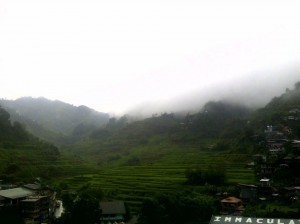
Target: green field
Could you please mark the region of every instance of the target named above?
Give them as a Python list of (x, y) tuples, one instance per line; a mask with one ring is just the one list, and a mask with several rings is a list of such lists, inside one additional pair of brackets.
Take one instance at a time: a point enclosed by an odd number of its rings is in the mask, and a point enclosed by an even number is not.
[[(139, 148), (132, 152), (132, 154), (122, 157), (118, 160), (101, 166), (95, 166), (91, 170), (86, 166), (78, 172), (81, 166), (73, 166), (74, 173), (69, 173), (69, 177), (60, 181), (68, 184), (71, 189), (77, 189), (86, 184), (96, 187), (101, 188), (104, 192), (107, 199), (122, 200), (127, 202), (134, 210), (139, 207), (143, 200), (150, 197), (155, 193), (175, 191), (187, 187), (185, 173), (186, 169), (195, 167), (199, 167), (204, 170), (216, 162), (223, 161), (226, 167), (226, 175), (228, 184), (246, 183), (253, 184), (255, 180), (253, 170), (246, 169), (244, 166), (249, 157), (247, 154), (231, 154), (228, 152), (217, 152), (201, 150), (192, 147), (188, 148), (182, 148), (178, 146), (167, 149), (160, 149), (159, 158), (153, 159), (154, 155), (147, 154), (143, 149)], [(135, 165), (126, 165), (126, 161), (133, 155), (141, 159), (141, 164)], [(156, 150), (151, 150), (152, 153)]]
[[(255, 179), (253, 171), (243, 167), (249, 160), (249, 156), (245, 154), (235, 154), (228, 152), (218, 152), (206, 150), (196, 147), (165, 144), (166, 145), (138, 147), (112, 161), (107, 161), (100, 165), (96, 162), (102, 157), (101, 154), (94, 156), (81, 154), (81, 156), (68, 152), (62, 152), (60, 156), (56, 159), (52, 160), (47, 159), (47, 153), (40, 150), (32, 149), (0, 149), (0, 159), (1, 163), (0, 168), (4, 171), (13, 164), (17, 164), (17, 170), (6, 176), (13, 176), (16, 181), (20, 177), (24, 178), (20, 181), (31, 181), (38, 177), (42, 177), (44, 182), (58, 186), (68, 186), (68, 189), (76, 190), (83, 186), (88, 184), (93, 187), (101, 188), (107, 200), (122, 200), (127, 202), (131, 206), (133, 211), (137, 210), (144, 199), (151, 198), (154, 194), (164, 192), (171, 192), (187, 188), (185, 172), (189, 168), (193, 168), (197, 167), (203, 170), (208, 169), (210, 165), (220, 162), (225, 165), (227, 182), (231, 185), (239, 183), (255, 183)], [(137, 158), (138, 162), (135, 164), (128, 163), (132, 157)]]

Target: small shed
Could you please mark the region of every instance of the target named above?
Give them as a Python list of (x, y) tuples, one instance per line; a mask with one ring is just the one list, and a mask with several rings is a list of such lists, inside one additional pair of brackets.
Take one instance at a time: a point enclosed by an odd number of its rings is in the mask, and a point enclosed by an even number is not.
[(222, 213), (227, 214), (232, 214), (236, 213), (240, 214), (241, 213), (245, 210), (242, 200), (238, 198), (234, 197), (228, 197), (222, 200), (221, 201), (222, 209)]
[(100, 213), (100, 220), (101, 224), (105, 224), (111, 222), (119, 222), (124, 221), (126, 213), (125, 205), (124, 202), (101, 202), (99, 203)]

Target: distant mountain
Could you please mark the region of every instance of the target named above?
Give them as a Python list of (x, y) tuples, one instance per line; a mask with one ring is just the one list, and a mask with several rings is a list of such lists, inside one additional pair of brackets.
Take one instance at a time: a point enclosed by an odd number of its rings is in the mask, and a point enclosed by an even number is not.
[[(84, 139), (84, 141), (78, 142), (69, 147), (63, 148), (61, 150), (68, 150), (103, 164), (122, 161), (127, 164), (135, 163), (130, 160), (135, 160), (136, 157), (146, 159), (140, 161), (141, 163), (154, 162), (161, 159), (166, 151), (161, 151), (161, 148), (177, 148), (199, 148), (205, 149), (214, 144), (216, 150), (220, 150), (229, 149), (232, 142), (243, 134), (243, 129), (246, 125), (253, 111), (250, 109), (241, 105), (221, 101), (219, 102), (209, 102), (204, 106), (202, 111), (194, 114), (184, 114), (162, 113), (143, 120), (132, 122), (128, 122), (127, 115), (118, 119), (112, 118), (109, 120), (108, 124), (92, 132), (90, 136)], [(163, 156), (170, 156), (171, 154), (167, 153)], [(150, 154), (154, 156), (149, 159)], [(129, 162), (124, 160), (128, 158)], [(158, 154), (162, 156), (155, 156)]]
[(82, 137), (93, 130), (100, 127), (108, 122), (109, 118), (109, 114), (98, 112), (85, 106), (81, 106), (77, 107), (57, 100), (53, 101), (43, 98), (38, 98), (24, 97), (16, 100), (0, 100), (0, 105), (11, 114), (11, 121), (17, 121), (24, 124), (29, 132), (40, 138), (53, 142), (57, 144), (64, 143), (66, 139)]
[(31, 179), (38, 176), (45, 177), (49, 177), (49, 171), (53, 168), (53, 164), (61, 157), (57, 147), (50, 143), (41, 140), (26, 131), (23, 125), (16, 121), (11, 123), (10, 114), (0, 106), (0, 158), (1, 162), (0, 169), (0, 179), (6, 181), (18, 181)]
[(98, 158), (101, 164), (113, 159), (120, 158), (120, 155), (130, 155), (134, 150), (138, 150), (141, 158), (161, 146), (170, 144), (176, 147), (186, 146), (205, 149), (213, 147), (215, 150), (250, 151), (256, 149), (252, 137), (257, 134), (262, 133), (269, 124), (279, 128), (290, 128), (295, 138), (300, 138), (300, 83), (296, 83), (294, 90), (287, 89), (285, 93), (278, 97), (274, 97), (265, 107), (255, 110), (236, 103), (221, 101), (211, 101), (205, 104), (200, 112), (192, 114), (169, 114), (165, 113), (142, 120), (134, 122), (128, 122), (128, 118), (124, 116), (118, 119), (111, 118), (106, 125), (94, 131), (83, 141), (77, 144), (72, 145), (69, 149), (82, 155), (90, 155), (92, 159)]
[(265, 129), (268, 125), (272, 125), (275, 128), (281, 129), (287, 127), (291, 129), (296, 137), (300, 137), (300, 82), (295, 84), (295, 88), (291, 90), (292, 89), (287, 89), (281, 96), (275, 97), (263, 108), (260, 109), (255, 112), (252, 119), (252, 125), (255, 129), (264, 127)]

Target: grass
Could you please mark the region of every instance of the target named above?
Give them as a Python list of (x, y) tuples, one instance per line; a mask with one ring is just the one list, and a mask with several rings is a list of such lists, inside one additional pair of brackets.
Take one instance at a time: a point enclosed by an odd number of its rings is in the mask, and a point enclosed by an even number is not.
[[(9, 163), (18, 164), (21, 169), (15, 175), (32, 180), (38, 176), (40, 176), (46, 180), (50, 178), (52, 184), (58, 186), (62, 183), (66, 184), (69, 188), (75, 190), (86, 184), (102, 189), (108, 199), (122, 200), (127, 202), (131, 206), (133, 211), (137, 211), (143, 201), (148, 198), (157, 193), (170, 192), (187, 187), (185, 173), (188, 168), (199, 167), (204, 170), (209, 168), (209, 166), (217, 162), (223, 162), (226, 169), (227, 180), (229, 184), (246, 183), (254, 183), (254, 175), (252, 170), (246, 169), (244, 167), (249, 155), (244, 154), (235, 154), (228, 152), (217, 152), (207, 150), (200, 146), (189, 146), (168, 144), (164, 143), (137, 147), (123, 154), (118, 151), (118, 158), (111, 161), (107, 160), (99, 166), (97, 162), (104, 157), (108, 158), (106, 154), (101, 153), (95, 154), (81, 154), (79, 156), (68, 151), (62, 151), (61, 155), (57, 160), (53, 161), (47, 159), (47, 155), (40, 150), (29, 147), (25, 149), (0, 149), (0, 168), (2, 172)], [(131, 158), (136, 158), (136, 163), (130, 164)]]
[[(158, 193), (175, 191), (186, 187), (186, 183), (185, 170), (191, 167), (201, 167), (201, 169), (208, 169), (209, 165), (219, 161), (225, 162), (227, 180), (229, 184), (246, 183), (255, 183), (254, 175), (252, 170), (245, 169), (244, 166), (248, 158), (246, 154), (231, 154), (228, 152), (218, 152), (202, 150), (197, 147), (190, 147), (174, 145), (166, 145), (151, 149), (150, 150), (149, 146), (136, 148), (129, 154), (102, 166), (98, 166), (90, 164), (91, 171), (90, 173), (87, 165), (83, 173), (74, 172), (81, 167), (73, 167), (74, 173), (70, 174), (68, 178), (61, 180), (66, 183), (72, 188), (76, 189), (83, 185), (88, 183), (94, 187), (101, 188), (109, 199), (122, 200), (127, 202), (133, 207), (133, 211), (136, 211), (144, 200), (150, 197), (154, 194)], [(133, 156), (139, 158), (139, 164), (129, 165), (126, 162)], [(97, 161), (94, 157), (92, 161)]]

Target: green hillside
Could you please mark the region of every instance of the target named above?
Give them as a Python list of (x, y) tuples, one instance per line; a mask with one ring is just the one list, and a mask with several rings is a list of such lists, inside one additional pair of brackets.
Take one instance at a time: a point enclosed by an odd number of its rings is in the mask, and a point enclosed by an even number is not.
[[(187, 171), (198, 169), (205, 172), (219, 165), (225, 173), (225, 181), (223, 188), (234, 186), (238, 183), (254, 184), (258, 181), (253, 170), (248, 169), (244, 166), (252, 160), (252, 155), (258, 152), (263, 152), (264, 146), (260, 145), (255, 136), (263, 133), (267, 125), (287, 126), (292, 127), (294, 139), (298, 137), (299, 120), (287, 120), (290, 113), (300, 107), (299, 98), (299, 87), (297, 83), (294, 90), (289, 90), (281, 96), (275, 98), (265, 107), (256, 111), (228, 102), (210, 102), (206, 104), (201, 112), (184, 116), (166, 113), (136, 122), (130, 123), (125, 116), (119, 119), (111, 119), (107, 125), (93, 132), (90, 136), (79, 143), (62, 148), (61, 152), (66, 155), (78, 155), (86, 162), (100, 168), (97, 173), (70, 176), (66, 181), (68, 185), (77, 188), (85, 184), (103, 189), (108, 198), (128, 201), (136, 210), (143, 201), (159, 192), (174, 192), (180, 189), (187, 189), (194, 186), (187, 183)], [(197, 186), (201, 192), (215, 193), (221, 189), (217, 186), (212, 188), (206, 186)]]
[[(225, 173), (225, 185), (223, 189), (227, 189), (227, 185), (242, 183), (252, 183), (256, 181), (253, 171), (245, 168), (245, 164), (249, 162), (249, 152), (252, 148), (251, 144), (245, 144), (245, 151), (240, 150), (237, 146), (239, 139), (245, 135), (243, 129), (246, 125), (252, 111), (242, 106), (223, 102), (208, 102), (200, 113), (183, 116), (166, 113), (139, 121), (130, 123), (126, 116), (116, 119), (111, 119), (106, 126), (95, 131), (87, 138), (78, 143), (60, 148), (63, 155), (77, 155), (84, 161), (100, 169), (97, 173), (89, 173), (78, 175), (71, 175), (66, 179), (57, 181), (58, 186), (62, 183), (77, 189), (86, 184), (95, 188), (101, 188), (108, 199), (124, 200), (129, 204), (134, 212), (138, 212), (143, 201), (153, 197), (158, 193), (176, 192), (181, 189), (188, 189), (192, 187), (187, 180), (187, 170), (200, 169), (207, 172), (215, 167), (221, 168)], [(221, 186), (210, 189), (209, 184), (205, 186), (197, 186), (201, 192), (211, 191), (213, 195), (223, 188)]]
[(25, 129), (20, 123), (16, 122), (11, 123), (10, 117), (9, 113), (0, 107), (0, 175), (0, 179), (6, 181), (21, 181), (35, 178), (39, 176), (42, 177), (51, 177), (50, 171), (55, 169), (54, 165), (60, 156), (58, 148), (51, 144), (40, 140), (29, 133)]
[(43, 98), (37, 98), (25, 97), (13, 101), (11, 100), (0, 100), (0, 105), (10, 113), (12, 121), (17, 121), (24, 124), (29, 132), (42, 139), (58, 144), (63, 144), (64, 142), (73, 141), (86, 135), (97, 128), (107, 123), (109, 116), (108, 114), (98, 112), (82, 105), (78, 107), (59, 101), (53, 101)]
[(289, 128), (293, 130), (294, 137), (300, 137), (300, 121), (299, 117), (300, 113), (300, 82), (295, 84), (295, 88), (291, 90), (287, 88), (285, 93), (278, 97), (274, 97), (264, 108), (262, 108), (255, 113), (252, 120), (252, 125), (254, 129), (265, 127), (268, 125), (278, 126), (278, 128), (282, 128), (285, 126), (291, 127)]
[[(199, 113), (182, 115), (165, 113), (142, 120), (133, 122), (126, 116), (119, 118), (112, 118), (103, 126), (85, 131), (85, 126), (78, 126), (73, 131), (73, 137), (75, 141), (67, 142), (59, 148), (37, 139), (27, 132), (21, 124), (17, 122), (11, 123), (9, 114), (2, 107), (0, 111), (0, 171), (2, 180), (20, 181), (39, 176), (48, 181), (59, 190), (83, 191), (83, 189), (101, 189), (106, 200), (119, 200), (126, 201), (134, 213), (138, 214), (147, 201), (155, 200), (158, 195), (183, 194), (184, 198), (190, 194), (196, 194), (199, 200), (209, 201), (209, 205), (216, 209), (220, 198), (216, 195), (223, 191), (233, 195), (237, 194), (235, 186), (239, 183), (248, 184), (257, 184), (259, 180), (253, 169), (248, 169), (245, 165), (253, 161), (252, 156), (257, 153), (267, 153), (265, 143), (265, 128), (271, 125), (274, 129), (284, 132), (289, 140), (299, 139), (300, 129), (300, 86), (298, 82), (293, 90), (288, 90), (280, 96), (275, 98), (263, 108), (255, 111), (240, 105), (228, 102), (208, 102)], [(292, 176), (298, 171), (298, 167), (295, 172), (283, 173), (277, 172), (274, 176), (275, 183), (285, 184), (284, 180), (293, 179), (294, 184), (300, 184), (299, 176)], [(295, 156), (292, 151), (287, 151), (288, 155)], [(279, 159), (276, 163), (282, 163)]]

